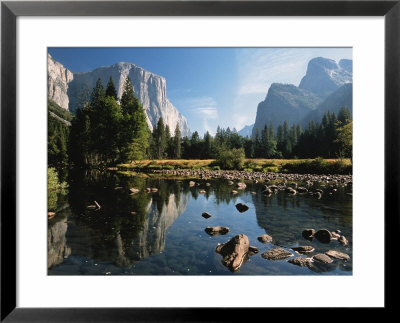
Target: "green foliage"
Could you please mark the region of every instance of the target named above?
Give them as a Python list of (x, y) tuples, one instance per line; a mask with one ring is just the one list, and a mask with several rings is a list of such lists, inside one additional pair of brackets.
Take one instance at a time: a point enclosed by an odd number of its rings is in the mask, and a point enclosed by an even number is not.
[(128, 76), (125, 84), (123, 94), (121, 100), (121, 105), (119, 105), (116, 99), (116, 93), (114, 84), (111, 77), (105, 92), (100, 79), (99, 78), (90, 97), (90, 103), (76, 110), (76, 117), (73, 121), (71, 127), (71, 142), (69, 149), (71, 159), (75, 165), (82, 166), (112, 165), (118, 162), (123, 162), (143, 159), (147, 157), (147, 151), (149, 143), (149, 137), (150, 133), (147, 125), (145, 113), (142, 106), (134, 95), (132, 84)]
[(60, 183), (59, 179), (58, 174), (55, 168), (51, 167), (49, 168), (48, 169), (47, 177), (48, 181), (48, 190), (51, 190), (64, 189), (68, 187), (67, 183), (65, 182)]
[(223, 169), (234, 169), (239, 170), (243, 168), (245, 156), (244, 150), (243, 148), (235, 149), (237, 148), (231, 149), (221, 148), (218, 153), (216, 160), (216, 164), (220, 166)]
[[(68, 166), (68, 153), (67, 149), (70, 130), (67, 121), (71, 120), (72, 120), (72, 115), (67, 111), (58, 106), (57, 104), (50, 100), (48, 102), (48, 164), (50, 167), (54, 167), (58, 170), (61, 171)], [(64, 122), (56, 117), (53, 116), (50, 112), (55, 114), (66, 121)]]
[(282, 164), (282, 169), (289, 173), (312, 174), (351, 174), (352, 170), (351, 165), (347, 165), (343, 163), (343, 161), (332, 163), (329, 162), (320, 157), (311, 160), (307, 160), (299, 162)]
[(177, 159), (181, 158), (182, 151), (181, 146), (181, 132), (178, 124), (177, 123), (175, 130), (175, 132), (173, 140), (173, 158), (177, 158)]
[(342, 157), (352, 157), (352, 133), (353, 123), (351, 122), (337, 129), (338, 134), (336, 139), (335, 142), (339, 144), (339, 156)]
[(117, 95), (117, 91), (116, 91), (114, 83), (112, 77), (110, 76), (109, 82), (108, 82), (105, 94), (107, 96), (112, 97), (116, 100), (118, 99)]
[(278, 173), (280, 170), (278, 166), (268, 166), (270, 167), (266, 167), (261, 170), (264, 172), (269, 172)]
[(71, 122), (74, 116), (68, 111), (60, 107), (60, 106), (50, 99), (48, 99), (48, 111), (50, 111), (52, 112), (61, 118), (67, 121)]

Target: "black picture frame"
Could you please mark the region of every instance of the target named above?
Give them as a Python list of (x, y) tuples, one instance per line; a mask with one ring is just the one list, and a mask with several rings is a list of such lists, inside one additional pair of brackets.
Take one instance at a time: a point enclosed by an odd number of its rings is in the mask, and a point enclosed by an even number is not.
[[(2, 1), (1, 6), (1, 322), (125, 322), (132, 321), (136, 322), (149, 321), (157, 322), (176, 321), (222, 321), (235, 320), (243, 309), (221, 308), (84, 308), (16, 308), (17, 293), (16, 288), (16, 190), (16, 132), (17, 128), (16, 119), (16, 43), (17, 39), (16, 20), (18, 16), (384, 16), (385, 24), (385, 186), (385, 309), (391, 309), (394, 305), (390, 298), (390, 290), (398, 286), (398, 275), (390, 275), (388, 260), (389, 255), (396, 255), (395, 243), (391, 242), (399, 230), (399, 157), (400, 153), (398, 128), (400, 104), (400, 1), (320, 1), (273, 1), (104, 1), (100, 2), (82, 1), (65, 2), (53, 1)], [(252, 309), (252, 317), (256, 317), (264, 309)]]

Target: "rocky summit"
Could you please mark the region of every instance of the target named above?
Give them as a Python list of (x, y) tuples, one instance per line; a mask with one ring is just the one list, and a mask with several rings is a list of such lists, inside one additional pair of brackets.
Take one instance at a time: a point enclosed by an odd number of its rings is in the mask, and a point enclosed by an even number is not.
[(352, 83), (352, 60), (343, 60), (341, 65), (338, 64), (333, 60), (321, 57), (317, 57), (309, 61), (306, 74), (302, 79), (299, 85), (299, 88), (307, 90), (314, 93), (319, 96), (324, 98), (345, 84)]
[(299, 85), (274, 83), (270, 87), (264, 101), (260, 102), (257, 108), (256, 120), (252, 130), (252, 136), (255, 136), (257, 131), (260, 135), (264, 126), (272, 124), (275, 128), (282, 124), (286, 121), (290, 126), (293, 124), (300, 124), (303, 128), (307, 127), (310, 121), (320, 122), (321, 117), (328, 111), (337, 113), (344, 106), (352, 111), (352, 60), (342, 59), (337, 63), (330, 59), (319, 57), (309, 61), (306, 74), (302, 79)]
[(188, 123), (186, 119), (168, 99), (166, 89), (166, 82), (165, 78), (150, 72), (132, 63), (120, 62), (110, 66), (100, 67), (88, 72), (77, 72), (73, 73), (65, 68), (62, 64), (56, 61), (49, 55), (48, 66), (49, 83), (48, 88), (48, 97), (65, 109), (74, 112), (78, 106), (79, 99), (85, 91), (90, 91), (95, 85), (98, 78), (100, 78), (105, 88), (111, 76), (112, 77), (117, 91), (118, 98), (121, 98), (125, 81), (129, 75), (133, 85), (134, 92), (145, 109), (147, 122), (151, 132), (161, 116), (163, 119), (165, 125), (166, 123), (169, 127), (172, 134), (175, 130), (177, 123), (180, 128), (182, 136), (190, 135), (190, 131)]
[(69, 110), (69, 98), (67, 93), (69, 84), (73, 79), (73, 73), (66, 68), (60, 63), (56, 61), (48, 53), (48, 98), (52, 100), (65, 110)]

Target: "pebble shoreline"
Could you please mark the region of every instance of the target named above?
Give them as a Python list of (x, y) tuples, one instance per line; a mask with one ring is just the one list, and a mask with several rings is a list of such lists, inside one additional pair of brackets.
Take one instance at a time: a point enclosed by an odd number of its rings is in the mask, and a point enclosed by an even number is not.
[(352, 185), (352, 175), (329, 174), (325, 175), (307, 174), (297, 174), (275, 173), (254, 172), (244, 171), (238, 171), (222, 170), (218, 171), (214, 170), (169, 170), (154, 170), (148, 171), (149, 173), (174, 176), (181, 176), (190, 178), (211, 179), (240, 180), (257, 182), (280, 181), (285, 182), (289, 181), (310, 183), (315, 182), (323, 182), (330, 184)]

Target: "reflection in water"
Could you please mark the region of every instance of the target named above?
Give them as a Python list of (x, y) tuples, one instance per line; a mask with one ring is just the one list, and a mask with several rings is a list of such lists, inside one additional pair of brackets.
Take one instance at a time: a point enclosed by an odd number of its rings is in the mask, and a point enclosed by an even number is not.
[(56, 223), (55, 220), (49, 223), (48, 232), (48, 268), (61, 264), (64, 260), (66, 258), (71, 254), (71, 248), (67, 247), (66, 234), (68, 227), (68, 225), (65, 218), (61, 218)]
[[(329, 265), (316, 264), (311, 269), (298, 267), (283, 261), (271, 262), (262, 258), (261, 253), (277, 246), (288, 248), (300, 245), (313, 245), (319, 254), (333, 249), (347, 253), (352, 259), (352, 200), (343, 187), (334, 195), (325, 195), (319, 200), (307, 195), (289, 195), (281, 191), (268, 197), (261, 194), (262, 184), (248, 183), (246, 190), (239, 190), (237, 196), (230, 193), (235, 188), (223, 180), (195, 180), (198, 184), (191, 187), (188, 180), (171, 180), (121, 175), (110, 173), (91, 172), (86, 174), (69, 174), (69, 208), (60, 214), (66, 214), (62, 219), (59, 214), (49, 223), (48, 238), (48, 260), (49, 274), (144, 274), (229, 274), (215, 251), (217, 244), (225, 242), (240, 232), (249, 236), (250, 244), (259, 248), (260, 253), (251, 257), (238, 274), (319, 274), (324, 273), (343, 274), (352, 272), (352, 262), (337, 261)], [(325, 246), (317, 241), (307, 242), (300, 233), (305, 228), (340, 230), (351, 241), (348, 247), (341, 246), (337, 241)], [(230, 232), (225, 236), (210, 237), (204, 231), (205, 226), (229, 226)], [(263, 244), (256, 239), (263, 233), (271, 235), (274, 239), (272, 244)], [(243, 213), (238, 212), (235, 206), (240, 201), (251, 208)], [(95, 201), (100, 205), (101, 209), (87, 209)], [(200, 215), (206, 211), (213, 215), (207, 220)], [(129, 188), (137, 188), (139, 193), (131, 194)]]

